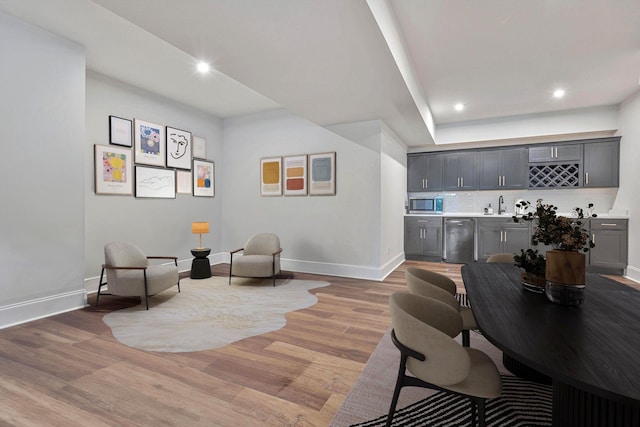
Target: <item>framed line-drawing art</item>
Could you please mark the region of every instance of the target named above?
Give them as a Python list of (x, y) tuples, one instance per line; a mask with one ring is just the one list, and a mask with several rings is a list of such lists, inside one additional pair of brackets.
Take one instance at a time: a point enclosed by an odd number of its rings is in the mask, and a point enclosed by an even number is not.
[(190, 132), (167, 126), (166, 129), (166, 144), (167, 148), (166, 157), (166, 167), (190, 170), (192, 161), (192, 136)]
[(214, 197), (215, 193), (215, 175), (214, 162), (205, 160), (193, 159), (193, 168), (192, 172), (193, 178), (193, 196), (200, 197)]
[(133, 130), (132, 122), (131, 120), (110, 115), (109, 118), (109, 140), (110, 144), (128, 147), (132, 147), (133, 135), (132, 128)]
[(282, 157), (272, 157), (270, 158), (262, 158), (260, 161), (260, 172), (261, 186), (260, 188), (261, 196), (278, 196), (282, 195), (282, 175), (281, 171), (282, 167)]
[(194, 136), (192, 138), (192, 149), (193, 147), (192, 154), (193, 158), (197, 158), (204, 159), (206, 158), (206, 139), (202, 137)]
[(284, 185), (284, 196), (307, 196), (307, 155), (299, 155), (297, 156), (287, 156), (283, 157)]
[(177, 194), (192, 194), (192, 181), (191, 183), (192, 176), (191, 171), (178, 170), (176, 171), (177, 187)]
[(336, 195), (336, 152), (331, 152), (327, 153), (309, 154), (309, 195)]
[(108, 146), (94, 145), (95, 193), (98, 194), (123, 195), (131, 195), (133, 191), (132, 156), (131, 149), (127, 148)]
[(172, 169), (159, 168), (140, 166), (135, 165), (135, 198), (176, 198), (176, 171)]
[(164, 126), (155, 124), (137, 119), (134, 119), (134, 162), (138, 164), (144, 164), (165, 167), (165, 133)]

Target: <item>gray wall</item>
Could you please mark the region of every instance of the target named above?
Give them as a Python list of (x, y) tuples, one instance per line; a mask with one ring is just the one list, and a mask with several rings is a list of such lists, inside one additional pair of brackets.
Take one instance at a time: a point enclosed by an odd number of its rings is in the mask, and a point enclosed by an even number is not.
[[(252, 233), (267, 231), (280, 235), (283, 250), (283, 269), (374, 278), (378, 278), (383, 274), (380, 261), (380, 186), (381, 174), (380, 135), (374, 147), (361, 145), (284, 111), (268, 113), (224, 120), (224, 170), (222, 179), (224, 188), (223, 232), (223, 248), (241, 247)], [(318, 153), (336, 151), (337, 194), (333, 196), (261, 197), (259, 189), (259, 161), (265, 157)]]
[[(222, 187), (219, 182), (222, 166), (222, 121), (218, 118), (95, 73), (87, 74), (86, 97), (86, 138), (83, 146), (85, 182), (84, 189), (85, 211), (85, 266), (88, 292), (96, 290), (100, 267), (104, 260), (103, 246), (108, 241), (122, 240), (134, 243), (148, 255), (175, 255), (182, 261), (179, 266), (181, 270), (189, 270), (192, 257), (189, 250), (198, 246), (198, 236), (191, 234), (191, 221), (209, 221), (211, 233), (203, 236), (203, 246), (211, 247), (213, 255), (221, 250), (221, 233)], [(189, 131), (194, 135), (207, 138), (207, 159), (215, 162), (216, 185), (214, 198), (196, 197), (186, 194), (177, 194), (176, 199), (140, 199), (132, 196), (96, 195), (94, 191), (94, 144), (109, 145), (108, 115), (114, 115), (132, 120), (136, 118)]]
[(0, 326), (43, 315), (76, 308), (83, 305), (84, 207), (84, 87), (85, 65), (83, 47), (57, 37), (0, 13), (0, 119), (3, 141), (0, 195), (2, 216), (0, 223)]
[(619, 134), (622, 135), (620, 150), (620, 187), (617, 198), (614, 204), (615, 209), (622, 212), (629, 212), (629, 259), (627, 271), (627, 276), (640, 282), (640, 242), (637, 238), (640, 234), (640, 199), (638, 195), (638, 184), (640, 180), (640, 168), (638, 168), (638, 159), (640, 159), (640, 90), (620, 105), (620, 117)]

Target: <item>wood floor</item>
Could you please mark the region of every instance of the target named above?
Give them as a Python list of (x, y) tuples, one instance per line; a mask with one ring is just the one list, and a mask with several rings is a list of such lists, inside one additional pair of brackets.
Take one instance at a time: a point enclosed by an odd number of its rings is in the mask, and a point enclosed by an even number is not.
[[(175, 354), (142, 351), (124, 346), (114, 339), (109, 329), (101, 320), (104, 313), (140, 303), (138, 298), (104, 297), (97, 308), (91, 307), (9, 328), (0, 331), (0, 426), (312, 426), (327, 426), (363, 369), (371, 353), (390, 324), (387, 300), (392, 291), (405, 290), (404, 269), (408, 266), (423, 266), (450, 276), (463, 290), (459, 265), (438, 263), (421, 263), (408, 261), (382, 282), (297, 273), (289, 273), (293, 278), (330, 281), (331, 285), (311, 291), (318, 296), (318, 303), (312, 307), (287, 314), (287, 325), (278, 331), (240, 341), (218, 350)], [(228, 264), (213, 267), (214, 275), (228, 274)]]

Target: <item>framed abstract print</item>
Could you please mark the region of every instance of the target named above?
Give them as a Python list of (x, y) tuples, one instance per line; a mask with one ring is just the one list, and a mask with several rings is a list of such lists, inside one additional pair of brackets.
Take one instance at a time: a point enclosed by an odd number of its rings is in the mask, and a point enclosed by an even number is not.
[(283, 157), (283, 166), (284, 176), (283, 180), (285, 196), (307, 196), (307, 155), (299, 155), (297, 156), (287, 156)]
[(272, 157), (270, 158), (262, 158), (260, 161), (260, 194), (263, 196), (282, 196), (282, 157)]
[(202, 137), (194, 136), (192, 138), (192, 144), (193, 148), (192, 153), (193, 158), (206, 159), (206, 139)]
[(127, 148), (110, 146), (94, 145), (94, 155), (95, 183), (94, 188), (96, 194), (125, 195), (132, 195), (133, 191), (132, 156), (131, 149)]
[(336, 152), (331, 152), (327, 153), (309, 154), (309, 195), (336, 195)]
[(133, 143), (132, 121), (130, 120), (111, 115), (109, 118), (109, 140), (110, 144), (128, 147), (132, 147)]
[(176, 171), (177, 187), (177, 194), (187, 194), (192, 195), (192, 175), (191, 171), (179, 170)]
[(144, 164), (165, 167), (165, 131), (164, 126), (155, 124), (137, 119), (134, 119), (134, 162), (138, 164)]
[(190, 170), (192, 165), (192, 136), (190, 132), (167, 126), (166, 129), (166, 166), (172, 168)]
[(214, 197), (215, 193), (215, 173), (214, 162), (205, 160), (195, 159), (193, 161), (193, 168), (192, 172), (193, 178), (193, 196), (200, 197)]

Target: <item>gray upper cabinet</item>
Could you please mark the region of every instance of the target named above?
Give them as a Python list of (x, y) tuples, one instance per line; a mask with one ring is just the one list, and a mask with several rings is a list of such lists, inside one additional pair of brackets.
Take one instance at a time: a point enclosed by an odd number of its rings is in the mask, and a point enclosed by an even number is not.
[(442, 154), (419, 154), (417, 155), (409, 155), (407, 158), (407, 189), (409, 192), (430, 191), (440, 191), (442, 188)]
[(443, 154), (443, 190), (473, 190), (477, 189), (476, 178), (476, 152), (472, 151), (462, 151), (464, 152), (447, 153)]
[(593, 143), (588, 143), (584, 145), (583, 178), (583, 186), (587, 188), (592, 187), (619, 187), (619, 140), (612, 141)]
[(505, 189), (520, 189), (527, 188), (528, 180), (528, 157), (526, 148), (515, 148), (513, 149), (482, 151), (478, 153), (478, 165), (479, 171), (478, 186), (480, 190)]
[(556, 144), (552, 145), (547, 145), (536, 147), (529, 147), (529, 162), (532, 163), (543, 162), (580, 161), (582, 157), (582, 144)]

